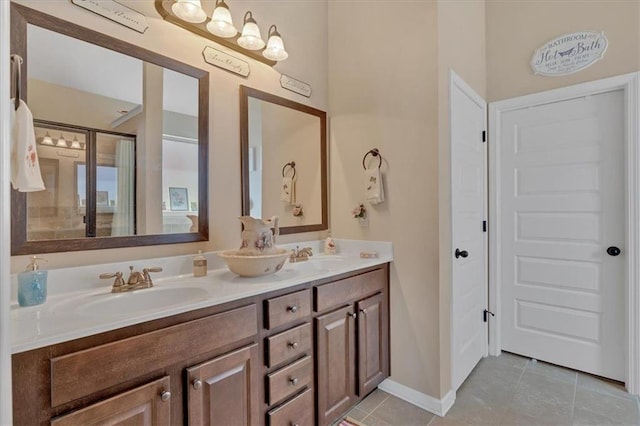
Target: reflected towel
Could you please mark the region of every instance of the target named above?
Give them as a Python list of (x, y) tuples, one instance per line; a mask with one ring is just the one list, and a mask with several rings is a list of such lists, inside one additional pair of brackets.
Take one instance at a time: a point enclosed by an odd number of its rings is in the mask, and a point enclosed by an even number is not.
[(13, 188), (21, 192), (31, 192), (44, 190), (45, 188), (41, 175), (36, 147), (33, 119), (32, 114), (25, 102), (21, 100), (17, 112), (14, 107), (14, 101), (12, 98), (10, 111), (11, 111), (11, 181)]
[(291, 177), (284, 177), (282, 181), (281, 192), (280, 196), (280, 200), (288, 204), (295, 204), (295, 180)]
[(365, 170), (365, 197), (366, 201), (373, 205), (381, 203), (384, 201), (384, 191), (382, 181), (382, 175), (379, 168), (375, 166), (375, 168)]

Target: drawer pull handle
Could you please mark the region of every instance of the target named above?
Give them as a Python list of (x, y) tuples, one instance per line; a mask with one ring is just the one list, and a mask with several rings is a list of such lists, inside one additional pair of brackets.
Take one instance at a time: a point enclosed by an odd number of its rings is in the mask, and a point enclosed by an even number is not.
[(354, 319), (358, 318), (357, 317), (357, 313), (355, 312), (351, 313), (346, 314)]
[(289, 381), (292, 386), (296, 386), (298, 383), (298, 378), (292, 377), (294, 378), (289, 378)]
[(298, 310), (298, 306), (296, 305), (291, 306), (287, 307), (287, 311), (291, 312), (292, 313), (296, 313)]
[(164, 402), (169, 401), (171, 397), (171, 393), (168, 391), (165, 390), (161, 392), (160, 396), (162, 401)]
[(293, 349), (295, 349), (299, 346), (298, 342), (289, 342), (288, 344), (288, 348), (289, 347)]
[(199, 379), (195, 379), (192, 383), (193, 388), (196, 390), (198, 390), (202, 388), (202, 381)]

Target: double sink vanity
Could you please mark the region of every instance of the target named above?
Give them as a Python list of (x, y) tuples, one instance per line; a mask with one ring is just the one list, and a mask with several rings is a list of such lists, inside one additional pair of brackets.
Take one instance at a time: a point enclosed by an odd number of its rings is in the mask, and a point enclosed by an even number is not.
[[(253, 278), (240, 278), (226, 269), (214, 253), (207, 254), (211, 267), (207, 277), (195, 278), (188, 272), (192, 256), (181, 256), (133, 263), (136, 270), (161, 264), (164, 271), (153, 274), (153, 288), (111, 294), (111, 284), (98, 279), (99, 273), (125, 269), (119, 264), (49, 270), (49, 300), (43, 305), (12, 309), (14, 420), (17, 424), (77, 425), (98, 422), (136, 420), (143, 424), (297, 425), (330, 424), (374, 389), (389, 373), (389, 263), (392, 259), (392, 244), (341, 240), (339, 255), (322, 256), (319, 242), (303, 243), (312, 247), (314, 254), (306, 262), (288, 263), (276, 274)], [(359, 252), (376, 250), (378, 258), (360, 259)]]

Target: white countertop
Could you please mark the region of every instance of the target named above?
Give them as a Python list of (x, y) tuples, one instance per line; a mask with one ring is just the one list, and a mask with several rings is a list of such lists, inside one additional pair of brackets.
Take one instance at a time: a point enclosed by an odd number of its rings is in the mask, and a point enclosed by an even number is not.
[[(48, 296), (46, 304), (30, 307), (19, 307), (14, 299), (11, 312), (12, 342), (12, 353), (18, 353), (140, 323), (249, 297), (393, 261), (392, 243), (335, 239), (339, 254), (328, 256), (321, 254), (324, 241), (316, 241), (279, 245), (283, 248), (312, 247), (314, 254), (308, 261), (291, 264), (287, 262), (283, 268), (275, 274), (253, 278), (242, 278), (229, 271), (215, 252), (204, 253), (208, 260), (209, 271), (207, 277), (195, 278), (191, 273), (193, 256), (180, 256), (139, 261), (50, 270), (48, 274)], [(120, 271), (126, 274), (129, 264), (139, 271), (145, 267), (162, 266), (164, 272), (153, 274), (154, 288), (115, 294), (110, 293), (112, 280), (98, 280), (99, 273)], [(363, 259), (359, 256), (361, 251), (377, 251), (378, 258)], [(155, 306), (140, 309), (136, 303), (154, 300)], [(16, 298), (16, 277), (12, 275), (12, 296)]]

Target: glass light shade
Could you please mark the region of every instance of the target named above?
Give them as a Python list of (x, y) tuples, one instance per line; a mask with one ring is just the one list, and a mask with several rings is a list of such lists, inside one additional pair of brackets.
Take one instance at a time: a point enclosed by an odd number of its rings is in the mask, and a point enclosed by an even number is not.
[(268, 40), (266, 49), (263, 52), (263, 56), (268, 59), (275, 61), (280, 61), (284, 60), (288, 58), (288, 54), (285, 49), (283, 41), (281, 37), (275, 33), (270, 36)]
[(184, 21), (192, 23), (200, 23), (206, 20), (207, 16), (203, 9), (202, 9), (200, 0), (177, 0), (172, 6), (172, 10), (174, 14)]
[(65, 148), (67, 147), (67, 143), (63, 136), (62, 137), (62, 133), (57, 141), (55, 146), (59, 147), (63, 147)]
[(42, 145), (54, 146), (54, 143), (51, 137), (48, 132), (47, 132), (45, 136), (43, 138), (41, 142), (41, 146)]
[(227, 6), (223, 1), (215, 7), (212, 16), (211, 21), (207, 23), (206, 27), (209, 32), (220, 37), (227, 38), (233, 37), (237, 34), (237, 30), (233, 24), (231, 15)]
[(72, 140), (70, 148), (75, 149), (82, 149), (82, 148), (77, 138), (78, 137), (74, 137), (73, 142)]
[(245, 14), (244, 25), (242, 31), (242, 35), (237, 39), (238, 44), (242, 47), (249, 50), (257, 50), (261, 49), (265, 46), (265, 42), (261, 39), (260, 31), (255, 20), (253, 19), (250, 10)]

